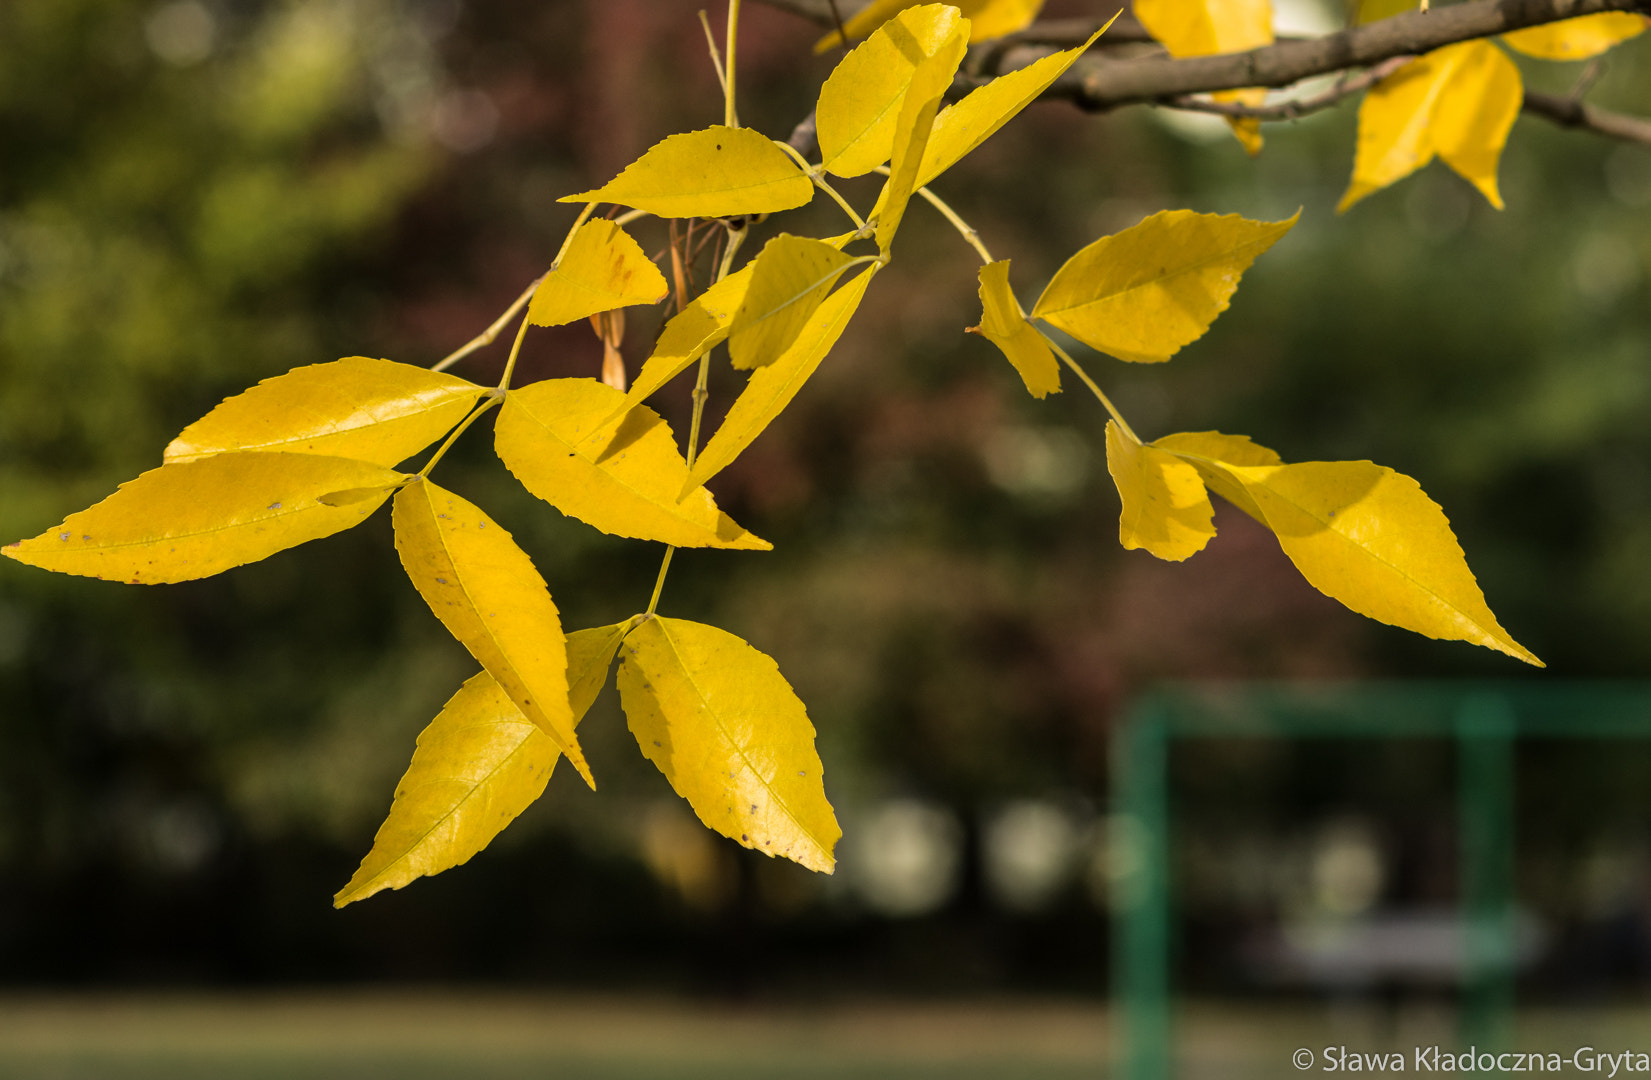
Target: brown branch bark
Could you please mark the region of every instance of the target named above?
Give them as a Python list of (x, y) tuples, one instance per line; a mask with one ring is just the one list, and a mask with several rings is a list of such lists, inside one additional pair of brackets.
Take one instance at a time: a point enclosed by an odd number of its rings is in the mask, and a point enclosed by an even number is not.
[(1559, 97), (1528, 90), (1524, 94), (1523, 110), (1544, 117), (1565, 127), (1587, 129), (1607, 136), (1651, 146), (1651, 120), (1611, 112), (1597, 108), (1575, 98)]
[(1450, 44), (1584, 15), (1610, 11), (1651, 12), (1651, 0), (1471, 0), (1465, 3), (1404, 14), (1312, 40), (1286, 41), (1242, 53), (1177, 59), (1155, 57), (1110, 61), (1085, 58), (1052, 86), (1045, 96), (1068, 99), (1086, 109), (1099, 110), (1197, 93), (1256, 86), (1283, 87), (1310, 77), (1379, 63), (1397, 56), (1422, 54)]

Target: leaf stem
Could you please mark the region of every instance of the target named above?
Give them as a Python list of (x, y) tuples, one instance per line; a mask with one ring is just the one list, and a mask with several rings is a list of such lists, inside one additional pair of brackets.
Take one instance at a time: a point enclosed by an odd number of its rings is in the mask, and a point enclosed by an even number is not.
[(579, 229), (592, 214), (598, 203), (587, 203), (576, 218), (568, 232), (552, 263), (551, 269), (554, 270), (559, 264), (566, 253)]
[(856, 231), (865, 229), (866, 223), (840, 193), (826, 181), (815, 166), (811, 166), (803, 155), (788, 143), (780, 140), (773, 140), (775, 144), (790, 154), (804, 170), (816, 187), (828, 195), (844, 210), (856, 227)]
[(505, 395), (500, 389), (488, 392), (478, 407), (471, 411), (459, 425), (453, 430), (427, 463), (419, 471), (417, 476), (421, 478), (427, 477), (436, 464), (441, 460), (449, 449), (472, 423), (489, 410), (504, 400)]
[(725, 98), (725, 112), (729, 90), (727, 74), (705, 11), (701, 9), (698, 14), (705, 36), (715, 74)]
[(1039, 327), (1029, 322), (1050, 347), (1092, 392), (1113, 419), (1128, 437), (1138, 443), (1142, 442), (1107, 396), (1080, 365), (1055, 341)]
[(542, 279), (542, 275), (533, 281), (519, 297), (482, 333), (432, 366), (430, 370), (436, 372), (444, 371), (470, 354), (492, 343), (512, 318), (522, 310), (530, 301)]
[(528, 317), (524, 315), (505, 367), (498, 389), (501, 393), (508, 390), (511, 378), (530, 322)]
[(613, 223), (617, 226), (621, 227), (644, 216), (648, 216), (649, 212), (645, 210), (638, 209), (634, 209), (614, 219)]
[[(986, 264), (996, 261), (985, 246), (976, 230), (965, 221), (943, 200), (932, 192), (928, 186), (916, 188), (916, 193), (927, 201), (949, 221), (967, 243), (971, 245)], [(875, 171), (884, 176), (890, 176), (889, 166), (878, 166)]]
[(726, 68), (725, 100), (725, 127), (740, 127), (736, 105), (736, 57), (738, 25), (741, 0), (729, 0), (727, 26), (725, 38)]
[(666, 550), (646, 612), (650, 616), (655, 613), (675, 550), (675, 546), (667, 546)]

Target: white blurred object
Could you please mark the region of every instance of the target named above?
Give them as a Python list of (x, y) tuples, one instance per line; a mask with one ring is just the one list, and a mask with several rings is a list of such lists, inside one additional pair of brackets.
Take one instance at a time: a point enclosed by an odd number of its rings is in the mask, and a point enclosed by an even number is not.
[(216, 47), (217, 23), (211, 11), (198, 0), (176, 0), (156, 8), (144, 23), (145, 38), (152, 52), (165, 63), (179, 67), (191, 66), (207, 59)]
[(852, 832), (856, 839), (842, 861), (842, 868), (850, 874), (858, 892), (869, 906), (880, 913), (897, 917), (919, 916), (937, 910), (955, 893), (961, 862), (962, 830), (952, 813), (938, 805), (911, 799), (884, 802)]
[(987, 821), (982, 840), (986, 883), (993, 898), (1005, 908), (1029, 913), (1048, 907), (1068, 881), (1079, 834), (1068, 814), (1051, 801), (1025, 800), (1008, 804)]

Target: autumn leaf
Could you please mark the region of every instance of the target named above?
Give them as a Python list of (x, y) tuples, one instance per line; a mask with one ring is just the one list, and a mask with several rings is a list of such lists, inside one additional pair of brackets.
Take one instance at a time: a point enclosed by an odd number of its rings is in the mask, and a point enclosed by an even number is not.
[[(337, 908), (387, 889), (398, 889), (421, 876), (431, 876), (467, 862), (542, 794), (560, 754), (554, 742), (520, 711), (491, 675), (484, 671), (470, 678), (419, 736), (412, 762), (395, 790), (391, 809), (354, 876), (333, 899)], [(627, 623), (575, 632), (566, 638), (572, 719), (576, 728), (603, 685)]]
[(558, 379), (539, 382), (509, 393), (496, 426), (495, 446), (499, 457), (530, 492), (569, 515), (610, 534), (686, 547), (768, 550), (772, 545), (748, 532), (718, 509), (710, 492), (698, 486), (678, 500), (690, 474), (668, 425), (652, 410), (640, 404), (629, 409), (618, 427), (603, 430), (599, 426), (623, 404), (625, 395), (593, 379)]
[(561, 202), (610, 202), (633, 207), (661, 217), (722, 217), (776, 212), (803, 206), (812, 199), (814, 186), (787, 154), (766, 137), (750, 128), (715, 127), (673, 135), (659, 142), (603, 187), (561, 198)]
[(576, 232), (558, 265), (546, 274), (535, 291), (529, 309), (528, 320), (537, 326), (563, 325), (604, 312), (638, 304), (654, 304), (665, 297), (669, 288), (665, 278), (633, 238), (609, 220), (586, 221)]
[(491, 675), (484, 671), (472, 677), (420, 734), (412, 761), (396, 788), (391, 809), (355, 874), (334, 899), (335, 909), (467, 862), (542, 794), (560, 754), (555, 742), (520, 711)]
[(474, 505), (422, 478), (397, 493), (392, 512), (397, 550), (409, 578), (446, 628), (478, 660), (520, 710), (552, 739), (592, 788), (596, 786), (575, 737), (567, 681), (567, 658), (559, 614), (536, 568), (510, 535)]
[(1033, 101), (1071, 66), (1117, 20), (1115, 15), (1082, 45), (1044, 57), (1025, 67), (998, 77), (971, 92), (960, 101), (943, 109), (937, 116), (926, 146), (915, 187), (924, 187), (980, 145)]
[(1296, 224), (1301, 212), (1282, 222), (1255, 222), (1236, 215), (1212, 215), (1182, 210), (1158, 212), (1123, 232), (1097, 240), (1077, 253), (1057, 272), (1031, 313), (1096, 349), (1130, 362), (1161, 362), (1204, 333), (1216, 317), (1226, 309), (1245, 269)]
[(292, 452), (350, 458), (388, 467), (398, 464), (450, 431), (469, 411), (486, 389), (455, 376), (381, 359), (351, 357), (328, 363), (301, 367), (263, 382), (225, 401), (187, 428), (165, 449), (164, 462), (185, 462), (216, 454), (240, 451)]
[(915, 187), (917, 176), (944, 92), (949, 86), (965, 52), (970, 23), (960, 17), (955, 8), (932, 4), (903, 11), (885, 27), (898, 47), (916, 64), (903, 98), (895, 128), (889, 176), (879, 201), (875, 235), (880, 251), (887, 254)]
[(1517, 51), (1538, 58), (1560, 61), (1582, 60), (1601, 54), (1617, 44), (1643, 33), (1651, 23), (1651, 17), (1629, 12), (1604, 12), (1531, 27), (1503, 35), (1501, 40)]
[(599, 428), (605, 428), (625, 410), (651, 396), (726, 337), (735, 314), (741, 306), (752, 279), (754, 263), (749, 263), (709, 288), (665, 324), (651, 354), (633, 382), (623, 402)]
[[(1247, 51), (1274, 43), (1272, 0), (1135, 0), (1133, 7), (1137, 18), (1173, 57), (1181, 58)], [(1236, 136), (1251, 156), (1261, 151), (1260, 122), (1252, 118), (1232, 117), (1227, 119)], [(1211, 94), (1213, 100), (1257, 107), (1265, 101), (1265, 89), (1245, 88)]]
[(1368, 92), (1359, 110), (1358, 134), (1352, 180), (1337, 209), (1342, 213), (1363, 198), (1425, 166), (1436, 154), (1473, 185), (1499, 210), (1503, 205), (1495, 179), (1500, 153), (1524, 99), (1519, 69), (1496, 46), (1480, 39), (1444, 47), (1405, 65)]
[(792, 344), (771, 363), (756, 369), (709, 443), (697, 457), (691, 474), (686, 482), (689, 490), (704, 484), (741, 454), (788, 404), (834, 346), (854, 314), (877, 267), (873, 267), (838, 290), (817, 307)]
[(768, 242), (752, 263), (752, 276), (727, 331), (731, 363), (737, 369), (752, 369), (768, 364), (789, 348), (838, 278), (855, 260), (831, 245), (815, 239), (781, 234)]
[(1266, 517), (1237, 480), (1216, 462), (1245, 466), (1263, 466), (1282, 465), (1283, 461), (1276, 452), (1252, 442), (1248, 436), (1210, 432), (1178, 433), (1156, 440), (1151, 446), (1177, 454), (1196, 468), (1206, 487), (1231, 503), (1262, 524), (1266, 524)]
[[(1490, 611), (1443, 512), (1410, 477), (1367, 461), (1243, 465), (1193, 453), (1197, 443), (1214, 450), (1226, 436), (1207, 432), (1201, 436), (1159, 440), (1154, 444), (1201, 468), (1225, 473), (1230, 484), (1241, 487), (1257, 516), (1277, 537), (1283, 550), (1311, 585), (1358, 613), (1437, 639), (1463, 640), (1493, 649), (1540, 667), (1542, 662), (1511, 638)], [(1272, 453), (1245, 441), (1237, 447), (1252, 460)]]
[[(952, 4), (970, 21), (969, 44), (983, 42), (1017, 32), (1030, 25), (1042, 8), (1044, 0), (955, 0)], [(883, 25), (902, 11), (918, 5), (916, 0), (874, 0), (842, 24), (848, 40), (857, 40)], [(834, 30), (815, 42), (814, 53), (821, 54), (842, 43), (844, 38)]]
[[(202, 578), (268, 557), (276, 552), (345, 530), (364, 521), (406, 477), (382, 466), (346, 458), (294, 453), (228, 452), (190, 461), (166, 464), (127, 482), (106, 499), (39, 536), (0, 548), (5, 555), (24, 563), (59, 572), (136, 584), (163, 584)], [(349, 488), (367, 493), (362, 497), (337, 506), (324, 497)]]
[[(842, 177), (860, 176), (887, 162), (892, 154), (900, 110), (919, 60), (928, 52), (906, 47), (904, 32), (897, 42), (894, 30), (910, 30), (902, 23), (892, 28), (885, 25), (846, 55), (822, 86), (816, 108), (816, 126), (823, 170)], [(933, 28), (933, 24), (919, 24), (918, 29)], [(938, 42), (930, 42), (929, 53)]]
[(1174, 454), (1139, 442), (1109, 419), (1106, 429), (1107, 465), (1122, 502), (1119, 525), (1120, 544), (1126, 549), (1144, 549), (1161, 559), (1179, 562), (1202, 550), (1216, 532), (1212, 524), (1213, 509), (1197, 470)]
[(752, 849), (828, 873), (834, 869), (833, 849), (842, 832), (824, 793), (821, 762), (814, 746), (815, 732), (803, 705), (771, 659), (734, 635), (700, 623), (651, 615), (640, 622), (623, 642), (618, 680), (622, 704), (639, 746), (708, 827)]
[(1058, 362), (1044, 339), (1028, 322), (1008, 283), (1009, 259), (981, 266), (979, 273), (979, 291), (983, 312), (980, 324), (967, 331), (980, 334), (997, 346), (1021, 376), (1029, 392), (1037, 399), (1060, 390), (1060, 374)]

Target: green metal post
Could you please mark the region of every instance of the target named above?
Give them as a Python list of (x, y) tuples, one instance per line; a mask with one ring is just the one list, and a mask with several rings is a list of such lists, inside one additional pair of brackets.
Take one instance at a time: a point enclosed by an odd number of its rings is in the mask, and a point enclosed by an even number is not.
[(1125, 1080), (1167, 1080), (1171, 1072), (1170, 1000), (1169, 996), (1170, 924), (1167, 763), (1168, 725), (1164, 705), (1152, 701), (1115, 736), (1113, 759), (1117, 811), (1111, 852), (1114, 899), (1114, 1007), (1121, 1020), (1122, 1043), (1119, 1076)]
[(1459, 777), (1459, 855), (1464, 974), (1460, 1034), (1464, 1045), (1497, 1052), (1511, 1045), (1514, 992), (1515, 929), (1514, 920), (1514, 717), (1502, 699), (1483, 695), (1466, 701), (1458, 717)]

